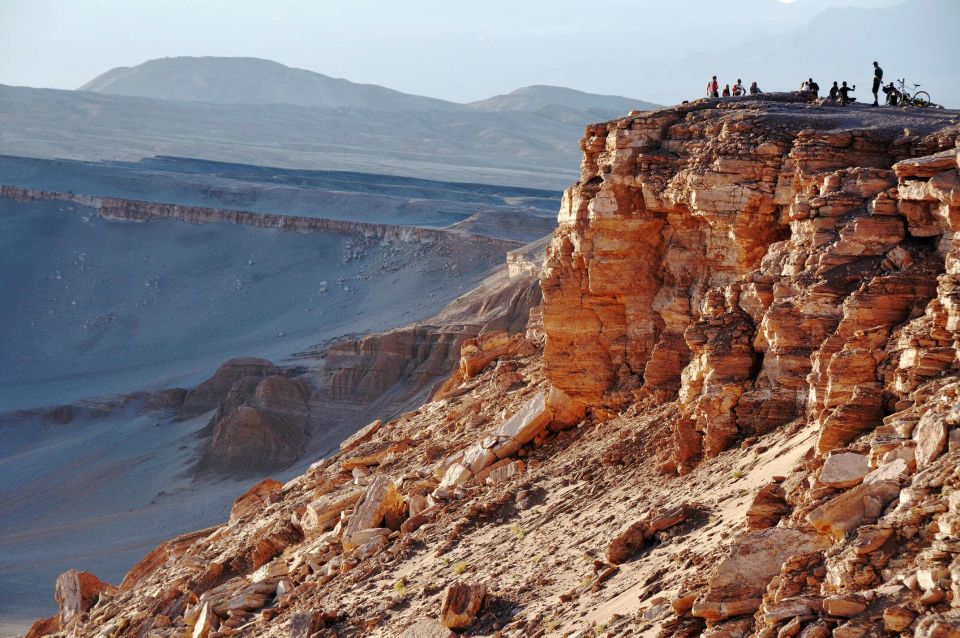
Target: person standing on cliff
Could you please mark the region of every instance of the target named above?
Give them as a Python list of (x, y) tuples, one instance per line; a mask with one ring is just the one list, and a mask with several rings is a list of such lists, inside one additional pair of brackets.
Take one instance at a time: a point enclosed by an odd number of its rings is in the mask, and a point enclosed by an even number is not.
[(707, 90), (707, 97), (719, 97), (719, 85), (717, 80), (717, 76), (714, 75), (710, 81), (708, 81)]
[(877, 61), (873, 61), (874, 71), (874, 75), (872, 88), (872, 92), (874, 96), (874, 101), (873, 106), (879, 106), (878, 97), (878, 93), (882, 84), (883, 74), (883, 69), (879, 66)]
[(839, 89), (838, 82), (834, 81), (832, 86), (829, 91), (829, 100), (836, 101), (839, 97)]
[(737, 97), (745, 95), (746, 91), (742, 84), (742, 80), (738, 79), (736, 84), (733, 86), (732, 93), (733, 96)]

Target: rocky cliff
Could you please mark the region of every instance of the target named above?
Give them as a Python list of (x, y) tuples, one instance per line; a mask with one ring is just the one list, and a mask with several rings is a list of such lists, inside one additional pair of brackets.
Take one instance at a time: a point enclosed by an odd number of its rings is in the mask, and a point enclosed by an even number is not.
[[(482, 331), (460, 344), (457, 370), (423, 405), (388, 422), (374, 421), (290, 483), (263, 481), (238, 500), (227, 523), (164, 543), (133, 568), (117, 589), (69, 571), (57, 583), (61, 613), (36, 624), (30, 634), (162, 636), (451, 636), (453, 631), (486, 636), (607, 635), (821, 637), (960, 634), (960, 369), (958, 350), (960, 268), (953, 236), (960, 211), (960, 117), (955, 113), (836, 107), (791, 94), (756, 99), (706, 100), (592, 126), (584, 134), (583, 178), (567, 191), (541, 279), (543, 301), (522, 330)], [(365, 396), (371, 385), (356, 371), (329, 385), (330, 391)], [(380, 358), (384, 342), (342, 348), (340, 355), (366, 362)], [(514, 272), (528, 271), (521, 254), (513, 256)]]
[(848, 443), (856, 433), (871, 428), (923, 378), (933, 377), (952, 365), (953, 353), (911, 351), (901, 366), (901, 355), (910, 343), (901, 341), (906, 321), (930, 311), (924, 325), (947, 325), (945, 306), (951, 296), (952, 207), (956, 207), (955, 168), (956, 117), (930, 113), (868, 117), (863, 112), (765, 101), (762, 105), (700, 103), (590, 127), (583, 141), (583, 179), (565, 194), (543, 281), (545, 326), (549, 337), (544, 359), (547, 376), (555, 385), (586, 402), (622, 406), (646, 394), (677, 398), (681, 413), (674, 434), (678, 465), (682, 470), (702, 454), (714, 456), (737, 440), (766, 432), (807, 413), (824, 427), (819, 452)]

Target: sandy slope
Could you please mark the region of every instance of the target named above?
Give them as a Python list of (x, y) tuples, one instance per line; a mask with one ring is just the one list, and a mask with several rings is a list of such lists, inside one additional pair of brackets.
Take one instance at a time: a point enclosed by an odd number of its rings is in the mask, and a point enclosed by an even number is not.
[(194, 225), (171, 221), (142, 224), (106, 221), (79, 206), (54, 202), (18, 203), (0, 200), (0, 255), (0, 286), (11, 309), (0, 337), (0, 357), (7, 363), (0, 372), (0, 409), (59, 404), (83, 397), (200, 382), (228, 357), (244, 355), (283, 357), (318, 341), (341, 334), (383, 329), (426, 317), (501, 265), (503, 257), (465, 246), (453, 253), (438, 244), (380, 245), (329, 233), (300, 234), (222, 224)]

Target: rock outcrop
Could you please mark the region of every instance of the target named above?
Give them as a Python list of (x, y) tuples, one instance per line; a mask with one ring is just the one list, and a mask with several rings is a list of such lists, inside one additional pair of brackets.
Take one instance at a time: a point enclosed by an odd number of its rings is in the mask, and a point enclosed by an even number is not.
[[(948, 266), (950, 248), (935, 238), (950, 237), (956, 150), (956, 127), (949, 116), (911, 116), (867, 126), (860, 114), (796, 102), (787, 109), (747, 102), (734, 106), (704, 101), (589, 127), (583, 140), (583, 178), (566, 192), (543, 278), (546, 375), (556, 386), (587, 403), (622, 406), (645, 394), (676, 398), (683, 414), (675, 429), (676, 463), (684, 471), (701, 456), (715, 456), (738, 439), (764, 433), (808, 412), (822, 424), (818, 448), (822, 453), (842, 446), (879, 424), (885, 411), (884, 374), (892, 354), (883, 351), (894, 330), (936, 298), (931, 314), (950, 301), (949, 275), (936, 279)], [(922, 362), (928, 376), (952, 365), (946, 334)], [(908, 350), (900, 376), (918, 367), (916, 348)]]
[(181, 411), (187, 414), (199, 410), (205, 411), (216, 400), (220, 405), (211, 420), (211, 439), (197, 466), (197, 472), (240, 475), (259, 475), (288, 466), (298, 458), (304, 449), (310, 417), (306, 400), (310, 393), (309, 386), (302, 380), (291, 380), (268, 361), (257, 359), (241, 359), (228, 361), (212, 378), (189, 393)]

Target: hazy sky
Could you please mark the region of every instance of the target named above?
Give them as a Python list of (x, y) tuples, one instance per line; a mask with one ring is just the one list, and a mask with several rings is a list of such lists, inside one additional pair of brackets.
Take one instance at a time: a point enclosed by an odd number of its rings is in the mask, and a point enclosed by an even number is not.
[(652, 92), (624, 86), (621, 70), (637, 60), (650, 59), (682, 42), (684, 51), (707, 49), (742, 40), (758, 27), (767, 34), (795, 27), (823, 8), (848, 5), (873, 6), (894, 4), (897, 0), (797, 0), (789, 4), (774, 0), (599, 0), (577, 2), (563, 0), (279, 0), (0, 0), (0, 84), (73, 89), (114, 66), (131, 66), (153, 58), (183, 55), (254, 56), (357, 81), (383, 84), (400, 90), (459, 101), (482, 98), (533, 83), (555, 84), (597, 92), (644, 96)]

